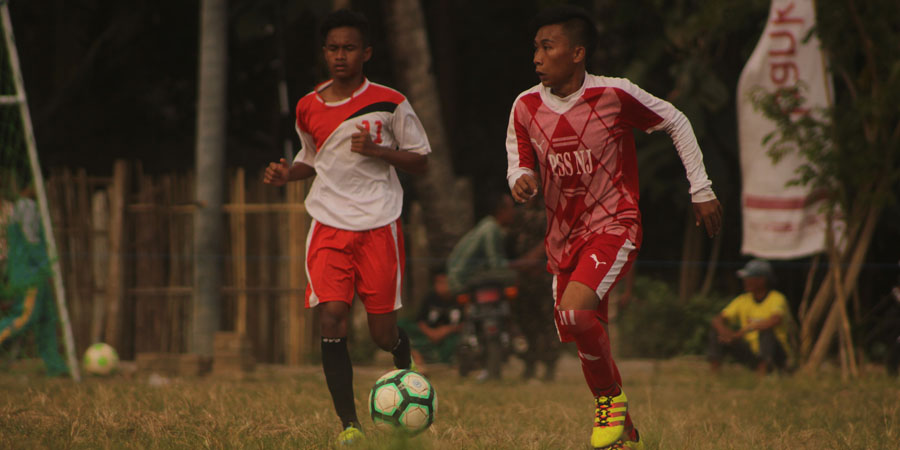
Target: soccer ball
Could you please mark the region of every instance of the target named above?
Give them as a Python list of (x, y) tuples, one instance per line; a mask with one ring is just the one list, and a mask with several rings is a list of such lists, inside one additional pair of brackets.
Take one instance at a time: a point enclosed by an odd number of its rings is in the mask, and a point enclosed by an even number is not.
[(415, 371), (398, 369), (387, 373), (377, 380), (370, 392), (368, 403), (370, 412), (373, 422), (377, 425), (385, 424), (405, 431), (414, 435), (428, 428), (433, 422), (438, 403), (435, 390), (425, 377)]
[(113, 347), (105, 343), (94, 343), (84, 353), (82, 364), (85, 372), (95, 375), (108, 375), (114, 372), (118, 367), (119, 359), (117, 354)]

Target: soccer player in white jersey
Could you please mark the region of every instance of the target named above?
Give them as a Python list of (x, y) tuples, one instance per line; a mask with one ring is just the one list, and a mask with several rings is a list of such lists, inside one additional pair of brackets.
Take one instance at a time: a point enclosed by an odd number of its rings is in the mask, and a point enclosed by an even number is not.
[(405, 259), (400, 221), (403, 193), (395, 169), (417, 174), (425, 172), (430, 148), (424, 129), (405, 97), (397, 91), (368, 81), (362, 67), (372, 54), (368, 38), (368, 21), (361, 14), (347, 10), (339, 10), (330, 14), (323, 22), (324, 57), (332, 78), (298, 101), (296, 112), (296, 128), (303, 146), (290, 165), (283, 159), (267, 167), (264, 183), (279, 185), (316, 176), (304, 205), (313, 219), (307, 242), (306, 265), (307, 277), (306, 308), (317, 308), (320, 314), (322, 363), (326, 381), (343, 428), (337, 440), (345, 445), (363, 437), (355, 409), (352, 380), (352, 367), (346, 340), (348, 315), (355, 292), (366, 307), (371, 337), (380, 348), (393, 353), (395, 367), (407, 370), (411, 365), (409, 339), (397, 325), (397, 311), (401, 306), (400, 291)]
[(670, 135), (687, 172), (697, 225), (703, 224), (711, 237), (720, 230), (721, 208), (712, 190), (692, 128), (687, 118), (670, 104), (651, 95), (626, 79), (597, 76), (586, 72), (586, 63), (596, 45), (597, 31), (590, 16), (575, 7), (557, 7), (543, 12), (536, 17), (533, 64), (541, 83), (519, 95), (513, 104), (507, 132), (508, 180), (514, 199), (523, 203), (542, 189), (548, 220), (545, 241), (549, 271), (554, 275), (553, 292), (556, 303), (555, 322), (562, 342), (576, 342), (583, 372), (596, 404), (591, 443), (594, 448), (644, 448), (627, 411), (627, 400), (620, 375), (612, 358), (607, 330), (608, 293), (628, 271), (640, 246), (642, 233), (638, 203), (639, 193), (633, 127), (647, 132), (663, 129)]

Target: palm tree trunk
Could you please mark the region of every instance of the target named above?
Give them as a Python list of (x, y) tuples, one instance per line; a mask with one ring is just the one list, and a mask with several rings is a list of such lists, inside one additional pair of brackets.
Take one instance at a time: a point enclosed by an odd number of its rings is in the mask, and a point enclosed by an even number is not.
[(191, 350), (202, 356), (212, 356), (214, 333), (219, 330), (221, 315), (221, 290), (223, 275), (222, 251), (223, 227), (224, 169), (226, 122), (227, 34), (227, 0), (201, 0), (199, 88), (196, 148), (195, 158), (197, 175), (196, 190), (197, 208), (194, 217), (194, 289)]
[(392, 0), (386, 4), (388, 35), (389, 43), (400, 88), (406, 95), (425, 127), (433, 151), (429, 158), (429, 170), (427, 174), (416, 178), (416, 191), (423, 207), (424, 219), (428, 232), (428, 237), (432, 259), (446, 257), (459, 237), (472, 226), (472, 197), (459, 193), (452, 166), (451, 150), (448, 144), (441, 111), (439, 94), (433, 73), (423, 12), (418, 0)]

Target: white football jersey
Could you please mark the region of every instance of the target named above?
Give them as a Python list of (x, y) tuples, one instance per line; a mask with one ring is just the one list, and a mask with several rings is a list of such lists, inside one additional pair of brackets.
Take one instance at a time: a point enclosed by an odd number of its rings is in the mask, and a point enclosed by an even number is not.
[(365, 80), (361, 87), (350, 97), (338, 102), (326, 103), (318, 93), (330, 85), (331, 81), (325, 82), (299, 100), (296, 110), (296, 128), (303, 147), (293, 160), (313, 167), (317, 174), (305, 202), (308, 213), (319, 222), (337, 228), (356, 231), (378, 228), (394, 221), (401, 215), (403, 192), (395, 168), (383, 160), (351, 152), (351, 135), (358, 132), (357, 125), (367, 128), (374, 143), (401, 151), (409, 151), (425, 155), (431, 151), (423, 126), (405, 97), (393, 89)]

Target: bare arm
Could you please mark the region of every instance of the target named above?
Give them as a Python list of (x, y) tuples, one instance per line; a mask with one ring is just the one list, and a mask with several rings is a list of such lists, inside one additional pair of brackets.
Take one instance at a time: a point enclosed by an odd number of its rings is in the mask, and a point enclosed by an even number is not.
[(425, 155), (407, 151), (398, 151), (388, 147), (378, 145), (371, 141), (371, 137), (365, 127), (357, 125), (358, 132), (351, 135), (351, 151), (364, 155), (381, 159), (391, 165), (402, 171), (418, 175), (426, 173), (428, 168), (428, 161)]
[(750, 322), (741, 330), (738, 332), (742, 335), (750, 331), (761, 331), (769, 329), (779, 325), (782, 321), (782, 316), (779, 314), (774, 314), (766, 319), (760, 321)]
[(285, 158), (281, 158), (279, 162), (273, 162), (266, 168), (263, 183), (278, 186), (282, 186), (289, 181), (303, 180), (316, 174), (315, 169), (310, 166), (303, 163), (297, 162), (289, 167)]
[(729, 342), (741, 336), (729, 327), (726, 323), (724, 318), (721, 314), (717, 314), (712, 320), (712, 325), (715, 329), (721, 342)]

